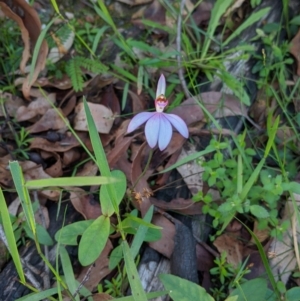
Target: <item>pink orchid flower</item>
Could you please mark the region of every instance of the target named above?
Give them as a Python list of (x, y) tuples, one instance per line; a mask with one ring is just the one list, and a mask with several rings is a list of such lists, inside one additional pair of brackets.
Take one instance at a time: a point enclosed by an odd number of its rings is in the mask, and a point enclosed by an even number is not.
[(158, 82), (156, 94), (155, 104), (156, 112), (144, 112), (140, 113), (133, 117), (128, 126), (127, 133), (133, 132), (135, 130), (144, 123), (146, 122), (145, 131), (146, 139), (150, 147), (153, 148), (158, 144), (160, 150), (163, 151), (168, 145), (172, 137), (172, 125), (183, 137), (188, 138), (189, 134), (188, 129), (185, 123), (179, 116), (172, 114), (168, 114), (163, 112), (164, 108), (168, 105), (168, 101), (165, 96), (166, 85), (166, 81), (164, 75), (161, 75)]

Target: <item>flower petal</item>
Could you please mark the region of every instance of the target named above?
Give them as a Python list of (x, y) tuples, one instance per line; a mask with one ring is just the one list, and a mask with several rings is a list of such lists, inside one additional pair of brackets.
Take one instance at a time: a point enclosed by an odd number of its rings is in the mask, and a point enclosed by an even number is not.
[(188, 138), (189, 136), (189, 134), (187, 126), (183, 120), (178, 116), (174, 114), (170, 114), (162, 113), (169, 121), (174, 127), (183, 137)]
[(127, 129), (127, 133), (129, 133), (135, 130), (141, 125), (146, 122), (149, 118), (155, 114), (154, 112), (142, 112), (133, 117), (129, 124)]
[(165, 114), (161, 114), (160, 123), (159, 134), (158, 141), (159, 149), (162, 151), (168, 146), (172, 137), (172, 128), (171, 124), (167, 118), (166, 119)]
[(160, 114), (162, 113), (154, 113), (154, 114), (147, 122), (145, 127), (145, 131), (146, 139), (150, 147), (153, 148), (156, 146), (158, 139), (160, 127)]
[(165, 78), (163, 74), (162, 73), (158, 81), (156, 93), (156, 98), (157, 98), (161, 95), (165, 95), (166, 86), (166, 82)]

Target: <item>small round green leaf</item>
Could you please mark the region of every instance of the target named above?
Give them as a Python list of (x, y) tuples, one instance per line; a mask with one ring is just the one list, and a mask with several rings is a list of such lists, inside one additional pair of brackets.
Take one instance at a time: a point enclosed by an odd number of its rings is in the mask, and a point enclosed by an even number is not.
[(109, 236), (110, 224), (110, 219), (106, 216), (102, 215), (96, 219), (86, 230), (83, 234), (79, 246), (79, 260), (82, 265), (85, 266), (92, 264), (99, 256), (103, 250), (106, 244), (107, 240)]

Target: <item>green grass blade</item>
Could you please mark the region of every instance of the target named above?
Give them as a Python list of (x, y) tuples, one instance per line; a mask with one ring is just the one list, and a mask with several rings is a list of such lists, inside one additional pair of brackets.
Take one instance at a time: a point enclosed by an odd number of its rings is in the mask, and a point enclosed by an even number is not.
[(274, 277), (273, 273), (270, 267), (268, 259), (266, 255), (263, 247), (259, 240), (257, 239), (256, 235), (252, 232), (250, 228), (241, 221), (238, 219), (237, 219), (247, 230), (250, 234), (254, 240), (259, 252), (263, 263), (265, 268), (271, 284), (273, 288), (273, 289), (277, 296), (279, 301), (281, 298), (280, 294), (278, 291), (275, 278)]
[(230, 6), (233, 1), (231, 0), (217, 0), (213, 7), (209, 24), (205, 37), (201, 53), (201, 59), (205, 58), (207, 54), (211, 41), (212, 38), (216, 29), (219, 24), (220, 19), (226, 11)]
[(40, 51), (41, 45), (45, 38), (46, 34), (52, 25), (56, 20), (56, 18), (53, 18), (41, 32), (39, 36), (35, 45), (32, 57), (31, 66), (29, 76), (29, 82), (31, 85), (31, 82), (35, 68), (38, 57)]
[(11, 221), (10, 216), (1, 187), (0, 188), (0, 212), (3, 224), (3, 228), (6, 236), (10, 254), (12, 258), (16, 268), (19, 277), (22, 283), (26, 283), (25, 277), (22, 266), (20, 257), (18, 251), (17, 245), (14, 234)]
[(127, 81), (124, 86), (124, 88), (122, 98), (122, 112), (125, 109), (127, 101), (128, 96), (129, 84)]
[[(134, 259), (136, 257), (138, 253), (143, 242), (144, 242), (145, 236), (148, 230), (148, 227), (143, 225), (140, 225), (135, 236), (131, 245), (131, 253)], [(154, 207), (153, 208), (153, 204), (149, 209), (145, 215), (143, 219), (145, 222), (150, 223), (152, 219)]]
[(52, 178), (36, 180), (31, 180), (26, 182), (25, 185), (26, 188), (33, 189), (57, 186), (84, 186), (101, 185), (114, 183), (119, 181), (119, 180), (112, 177), (94, 176), (90, 176), (92, 177), (72, 177)]
[[(58, 293), (58, 288), (56, 287), (40, 292), (36, 293), (32, 293), (23, 297), (17, 299), (14, 301), (38, 301), (46, 299), (53, 295)], [(52, 298), (51, 300), (53, 300)]]
[(131, 251), (127, 242), (128, 241), (123, 241), (122, 243), (122, 247), (124, 258), (126, 271), (127, 273), (130, 286), (134, 300), (135, 301), (146, 301), (148, 300), (145, 292), (142, 286), (137, 270)]
[[(61, 260), (61, 262), (65, 278), (65, 281), (67, 285), (69, 291), (73, 296), (77, 289), (77, 282), (76, 282), (72, 266), (69, 255), (64, 246), (60, 245), (59, 248), (59, 252)], [(79, 295), (77, 295), (73, 298), (77, 301), (81, 301), (79, 299)]]
[(241, 155), (238, 155), (237, 173), (237, 192), (239, 195), (242, 191), (243, 185), (242, 187), (243, 183), (243, 163)]
[(270, 9), (270, 7), (268, 7), (263, 9), (262, 9), (254, 13), (243, 23), (229, 36), (225, 42), (223, 42), (222, 46), (225, 46), (229, 44), (232, 40), (240, 35), (242, 31), (243, 31), (253, 24), (258, 21), (268, 13)]
[(241, 198), (244, 199), (246, 198), (252, 186), (253, 186), (257, 179), (259, 175), (261, 170), (265, 164), (266, 159), (271, 149), (274, 142), (277, 131), (279, 124), (279, 115), (276, 119), (272, 127), (271, 124), (270, 126), (272, 118), (270, 113), (270, 117), (268, 117), (268, 134), (269, 138), (266, 147), (265, 151), (264, 156), (257, 166), (256, 167), (245, 185), (241, 193)]
[(212, 147), (208, 147), (204, 150), (199, 152), (197, 152), (186, 157), (178, 161), (174, 164), (160, 172), (158, 173), (164, 173), (172, 170), (180, 166), (198, 158), (205, 155), (215, 151), (216, 150)]
[(25, 182), (20, 165), (17, 161), (11, 161), (13, 162), (9, 162), (9, 166), (12, 176), (13, 181), (15, 185), (16, 190), (20, 199), (23, 210), (26, 217), (27, 222), (35, 238), (36, 236), (36, 224), (34, 216), (34, 212), (30, 198), (28, 191), (25, 186)]
[[(106, 157), (106, 155), (95, 124), (88, 105), (84, 97), (83, 103), (84, 101), (84, 106), (87, 119), (90, 137), (93, 148), (95, 155), (97, 164), (100, 170), (102, 176), (107, 177), (111, 177), (111, 173)], [(115, 211), (117, 214), (119, 211), (117, 204), (117, 198), (115, 190), (113, 185), (108, 185), (107, 187), (108, 193), (110, 197), (109, 199), (101, 199), (101, 204), (103, 208), (110, 207), (110, 204), (105, 204), (110, 201)]]

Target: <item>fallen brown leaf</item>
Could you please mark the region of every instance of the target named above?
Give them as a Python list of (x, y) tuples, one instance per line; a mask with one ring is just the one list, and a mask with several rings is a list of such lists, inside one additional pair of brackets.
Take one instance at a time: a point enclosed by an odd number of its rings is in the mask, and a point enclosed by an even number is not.
[(243, 249), (244, 249), (243, 245), (239, 239), (235, 236), (228, 233), (223, 233), (221, 236), (217, 237), (213, 244), (218, 249), (219, 253), (226, 252), (227, 254), (227, 262), (231, 264), (235, 267), (237, 267), (239, 263), (243, 262), (242, 261), (243, 255)]
[(205, 92), (195, 97), (187, 99), (179, 106), (172, 110), (172, 113), (179, 116), (189, 125), (195, 122), (201, 121), (205, 120), (205, 115), (203, 111), (198, 103), (195, 98), (199, 98), (199, 103), (201, 103), (205, 108), (208, 111), (216, 118), (240, 115), (247, 115), (247, 110), (243, 104), (235, 97), (232, 95), (227, 95), (223, 93), (219, 92)]
[[(93, 267), (89, 275), (88, 279), (84, 284), (84, 285), (89, 291), (93, 291), (96, 287), (101, 281), (101, 280), (111, 272), (108, 268), (109, 259), (108, 258), (109, 253), (111, 252), (113, 248), (112, 244), (110, 240), (108, 240), (104, 249), (101, 253), (97, 260), (94, 262), (95, 267)], [(88, 267), (84, 267), (77, 278), (77, 281), (81, 282), (86, 275), (88, 270), (89, 270), (90, 266), (86, 266)]]
[(52, 108), (51, 103), (54, 104), (56, 100), (56, 96), (53, 92), (52, 94), (47, 95), (47, 97), (40, 97), (30, 103), (26, 106), (21, 106), (17, 109), (16, 116), (17, 121), (21, 122), (22, 121), (30, 120), (35, 117), (38, 116), (43, 116), (47, 111), (47, 110)]
[(50, 130), (60, 130), (60, 132), (64, 132), (68, 129), (64, 121), (60, 116), (59, 117), (58, 110), (61, 114), (61, 109), (57, 109), (49, 108), (43, 116), (35, 123), (31, 126), (26, 129), (31, 133), (37, 133), (44, 132)]
[(114, 298), (109, 295), (105, 293), (96, 293), (98, 294), (94, 294), (93, 297), (92, 295), (93, 301), (103, 301), (114, 300), (112, 299)]
[(176, 230), (175, 229), (175, 225), (167, 219), (167, 218), (160, 214), (154, 214), (152, 221), (154, 225), (162, 227), (162, 236), (160, 240), (154, 242), (150, 242), (149, 245), (152, 248), (162, 254), (168, 258), (170, 258), (173, 252), (174, 246), (174, 239)]
[(87, 192), (82, 189), (78, 187), (70, 187), (69, 191), (70, 193), (70, 200), (76, 210), (81, 214), (82, 214), (85, 219), (95, 219), (101, 215), (102, 213), (99, 203), (100, 202), (95, 202), (92, 200), (93, 196), (88, 194)]
[(297, 75), (300, 76), (300, 30), (299, 30), (296, 35), (292, 40), (290, 44), (290, 53), (295, 57), (297, 64)]
[[(91, 103), (87, 102), (89, 107), (97, 128), (98, 132), (101, 133), (108, 134), (110, 131), (112, 127), (114, 121), (114, 117), (112, 111), (108, 108), (102, 105), (98, 104)], [(74, 128), (75, 130), (84, 131), (88, 131), (88, 127), (85, 113), (83, 103), (79, 103), (76, 107), (75, 110), (76, 115), (74, 121)]]

